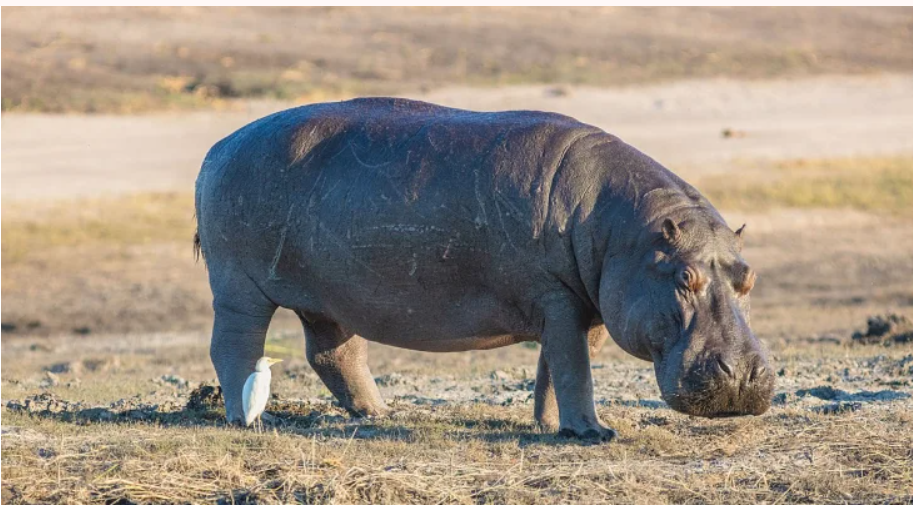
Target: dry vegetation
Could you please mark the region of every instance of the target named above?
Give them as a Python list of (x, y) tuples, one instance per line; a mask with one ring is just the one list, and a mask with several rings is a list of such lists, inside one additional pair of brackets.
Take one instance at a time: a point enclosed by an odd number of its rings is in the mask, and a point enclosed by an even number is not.
[(883, 158), (854, 158), (830, 160), (797, 160), (754, 164), (739, 171), (736, 179), (731, 174), (706, 179), (698, 186), (715, 205), (725, 209), (762, 210), (777, 206), (805, 208), (849, 208), (875, 212), (910, 215), (913, 210), (913, 159), (906, 157), (887, 157)]
[(646, 9), (473, 9), (210, 9), (206, 8), (94, 9), (3, 8), (2, 103), (3, 111), (104, 112), (127, 113), (154, 109), (218, 106), (239, 97), (271, 97), (283, 100), (312, 101), (349, 94), (402, 92), (444, 85), (467, 84), (558, 83), (614, 85), (711, 76), (763, 78), (817, 74), (904, 71), (913, 70), (913, 12), (909, 9)]
[(41, 334), (64, 332), (143, 331), (205, 328), (211, 321), (210, 295), (203, 266), (194, 264), (191, 245), (194, 225), (192, 194), (134, 194), (129, 196), (40, 203), (29, 201), (3, 204), (2, 243), (3, 322), (5, 337), (14, 332)]
[[(621, 437), (607, 445), (585, 445), (541, 433), (532, 423), (530, 391), (536, 350), (516, 348), (456, 355), (425, 354), (375, 347), (372, 362), (382, 389), (397, 413), (390, 418), (355, 421), (330, 404), (328, 394), (298, 354), (276, 372), (271, 410), (275, 418), (265, 434), (223, 426), (220, 407), (184, 407), (197, 380), (206, 378), (206, 341), (203, 335), (176, 335), (138, 344), (115, 338), (98, 340), (87, 351), (62, 339), (5, 346), (3, 395), (24, 400), (29, 393), (48, 392), (31, 399), (29, 407), (8, 406), (3, 412), (3, 503), (129, 503), (316, 503), (909, 503), (913, 498), (913, 432), (909, 432), (913, 366), (911, 347), (859, 347), (847, 340), (840, 343), (794, 341), (777, 345), (776, 361), (782, 369), (774, 408), (762, 417), (706, 420), (676, 414), (659, 402), (650, 367), (610, 347), (595, 365), (599, 412)], [(291, 346), (291, 336), (275, 335), (270, 341), (283, 347)], [(178, 370), (192, 381), (166, 376)], [(58, 384), (35, 389), (52, 377)], [(60, 372), (54, 377), (41, 372), (42, 367)], [(135, 398), (120, 399), (124, 392), (139, 393)]]

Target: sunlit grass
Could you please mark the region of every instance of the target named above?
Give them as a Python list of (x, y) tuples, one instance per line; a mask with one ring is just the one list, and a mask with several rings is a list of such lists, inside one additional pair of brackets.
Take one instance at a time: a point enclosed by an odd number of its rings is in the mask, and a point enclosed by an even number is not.
[(39, 204), (20, 202), (4, 206), (2, 225), (2, 262), (5, 267), (24, 260), (32, 253), (67, 247), (120, 246), (159, 242), (186, 241), (189, 246), (193, 231), (193, 198), (191, 194), (169, 193), (142, 193), (128, 196), (73, 200)]
[(913, 157), (895, 157), (822, 159), (818, 160), (799, 159), (746, 168), (741, 171), (707, 178), (697, 183), (698, 188), (717, 206), (724, 209), (763, 210), (773, 207), (816, 208), (847, 208), (880, 213), (901, 214), (913, 212)]

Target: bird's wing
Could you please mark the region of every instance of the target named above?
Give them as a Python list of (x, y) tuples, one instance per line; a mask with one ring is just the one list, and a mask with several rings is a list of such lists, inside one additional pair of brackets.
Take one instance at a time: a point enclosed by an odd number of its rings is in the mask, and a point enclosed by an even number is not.
[(246, 425), (250, 425), (264, 410), (267, 404), (270, 392), (270, 386), (271, 376), (266, 372), (254, 372), (246, 381), (242, 395), (242, 399)]
[(250, 425), (256, 417), (256, 415), (252, 413), (252, 407), (251, 403), (252, 399), (252, 390), (256, 377), (256, 373), (252, 373), (247, 379), (243, 388), (242, 395), (242, 405), (246, 426)]

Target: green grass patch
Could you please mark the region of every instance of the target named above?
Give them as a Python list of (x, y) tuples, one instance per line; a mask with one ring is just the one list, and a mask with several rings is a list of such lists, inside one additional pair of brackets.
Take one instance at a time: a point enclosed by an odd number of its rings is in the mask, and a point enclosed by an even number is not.
[(913, 212), (913, 157), (850, 158), (810, 160), (803, 159), (780, 162), (754, 168), (746, 168), (740, 172), (706, 178), (699, 182), (698, 188), (717, 206), (724, 209), (765, 210), (774, 207), (813, 208), (847, 208), (880, 213), (903, 214)]

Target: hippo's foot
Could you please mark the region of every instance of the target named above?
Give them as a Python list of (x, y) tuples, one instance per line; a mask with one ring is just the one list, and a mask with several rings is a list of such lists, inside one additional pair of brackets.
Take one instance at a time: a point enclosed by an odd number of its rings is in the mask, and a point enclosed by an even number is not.
[(560, 437), (591, 441), (605, 442), (609, 442), (617, 436), (617, 432), (611, 428), (607, 428), (597, 424), (595, 427), (573, 428), (566, 427), (559, 430), (558, 435)]
[(391, 410), (386, 404), (381, 403), (364, 406), (354, 407), (345, 407), (351, 416), (362, 418), (377, 418), (384, 417), (390, 414)]
[(542, 432), (549, 433), (553, 433), (559, 431), (559, 425), (558, 418), (556, 417), (552, 419), (537, 419), (537, 424), (539, 428)]

